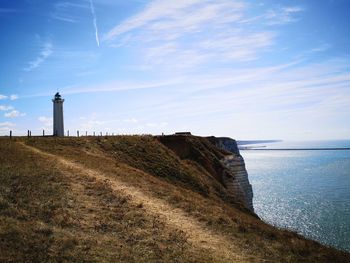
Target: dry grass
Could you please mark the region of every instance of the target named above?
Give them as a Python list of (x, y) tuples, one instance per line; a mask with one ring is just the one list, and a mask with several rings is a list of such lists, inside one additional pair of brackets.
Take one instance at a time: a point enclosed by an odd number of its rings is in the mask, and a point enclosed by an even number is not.
[[(227, 199), (225, 190), (210, 169), (222, 153), (194, 138), (187, 142), (193, 148), (188, 155), (178, 155), (152, 137), (128, 136), (127, 137), (93, 138), (44, 138), (22, 139), (18, 141), (0, 140), (0, 262), (17, 261), (122, 262), (269, 262), (349, 262), (349, 255), (323, 246), (315, 242), (307, 240), (291, 232), (279, 230), (264, 223)], [(190, 153), (194, 150), (204, 153), (202, 157), (207, 157), (204, 164), (199, 157)], [(27, 148), (22, 142), (35, 148)]]

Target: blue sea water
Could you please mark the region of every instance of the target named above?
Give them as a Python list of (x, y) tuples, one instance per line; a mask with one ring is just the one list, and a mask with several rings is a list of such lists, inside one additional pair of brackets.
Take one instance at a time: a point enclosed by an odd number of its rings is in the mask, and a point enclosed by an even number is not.
[[(255, 211), (262, 220), (278, 227), (290, 229), (306, 237), (343, 250), (350, 251), (350, 150), (315, 150), (309, 151), (305, 150), (281, 150), (276, 151), (254, 150), (240, 150), (245, 160), (246, 166), (253, 189), (254, 197), (253, 201)], [(350, 141), (322, 141), (320, 142), (282, 142), (264, 145), (268, 148), (327, 148), (350, 147)]]

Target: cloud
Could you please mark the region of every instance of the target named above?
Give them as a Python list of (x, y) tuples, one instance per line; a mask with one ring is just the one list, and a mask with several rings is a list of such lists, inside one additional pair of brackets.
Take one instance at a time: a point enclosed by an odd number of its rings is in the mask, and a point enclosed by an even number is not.
[(53, 46), (51, 42), (46, 42), (43, 46), (38, 57), (34, 60), (30, 62), (28, 67), (24, 68), (24, 71), (31, 71), (37, 68), (51, 56), (53, 52)]
[(15, 109), (12, 107), (14, 106), (1, 105), (0, 106), (0, 111), (7, 111)]
[(0, 122), (0, 127), (8, 126), (9, 127), (13, 127), (16, 125), (14, 123), (10, 122)]
[[(129, 81), (125, 82), (121, 81), (117, 82), (105, 83), (89, 86), (73, 86), (66, 88), (62, 88), (62, 93), (67, 94), (75, 94), (88, 93), (105, 92), (118, 91), (133, 90), (148, 89), (166, 87), (170, 87), (176, 84), (181, 83), (181, 78), (175, 78), (173, 79), (161, 80), (157, 80), (149, 82), (139, 82)], [(42, 93), (37, 95), (32, 95), (27, 97), (42, 96)], [(49, 95), (51, 94), (46, 94)]]
[(74, 3), (65, 1), (63, 2), (58, 2), (54, 4), (54, 12), (52, 12), (50, 16), (53, 20), (54, 19), (69, 23), (76, 23), (80, 20), (78, 20), (77, 10), (84, 8), (87, 9), (88, 5), (81, 3)]
[(87, 131), (91, 132), (92, 131), (97, 131), (97, 132), (101, 129), (106, 130), (105, 128), (106, 122), (98, 119), (98, 118), (97, 114), (93, 112), (89, 116), (81, 117), (80, 120), (81, 121), (76, 128), (79, 130)]
[[(145, 31), (163, 33), (160, 37), (164, 37), (170, 39), (178, 38), (182, 35), (199, 30), (203, 30), (202, 26), (212, 24), (221, 25), (237, 21), (241, 18), (244, 7), (244, 3), (224, 0), (219, 0), (215, 2), (209, 1), (192, 0), (182, 1), (184, 0), (168, 2), (164, 0), (157, 0), (150, 3), (144, 10), (120, 24), (116, 26), (105, 35), (103, 39), (109, 41), (110, 41), (123, 34), (141, 28)], [(164, 33), (169, 32), (168, 35)]]
[(91, 11), (93, 19), (93, 23), (95, 31), (95, 35), (96, 41), (98, 48), (100, 45), (99, 35), (98, 32), (97, 21), (94, 5), (92, 0), (90, 0), (90, 3)]
[(328, 50), (332, 47), (330, 44), (325, 43), (321, 45), (310, 50), (309, 53), (320, 52), (324, 52)]
[(197, 0), (180, 1), (176, 1), (169, 2), (167, 1), (157, 0), (150, 3), (143, 11), (136, 15), (128, 19), (124, 22), (116, 26), (111, 30), (104, 36), (104, 40), (111, 40), (120, 35), (134, 29), (142, 27), (153, 21), (159, 20), (160, 18), (169, 17), (169, 18), (173, 17), (177, 12), (194, 5), (200, 2)]
[(53, 126), (53, 119), (52, 117), (40, 116), (38, 119), (39, 121), (42, 125), (41, 129), (51, 129)]
[(266, 12), (263, 16), (263, 18), (268, 25), (281, 25), (295, 22), (299, 19), (295, 16), (304, 11), (304, 8), (296, 6), (291, 6), (289, 7), (284, 7), (276, 9), (272, 9)]
[[(321, 64), (299, 65), (288, 69), (281, 67), (271, 71), (253, 69), (249, 72), (239, 72), (221, 73), (216, 76), (198, 76), (186, 84), (192, 87), (191, 91), (180, 101), (176, 100), (167, 101), (154, 107), (149, 111), (159, 113), (156, 117), (160, 118), (170, 116), (174, 119), (205, 116), (209, 119), (213, 116), (224, 119), (235, 116), (235, 128), (243, 122), (243, 116), (249, 116), (250, 120), (260, 124), (258, 114), (265, 118), (278, 118), (278, 122), (290, 121), (289, 127), (299, 122), (298, 118), (318, 122), (323, 118), (326, 123), (335, 118), (339, 119), (350, 114), (350, 92), (347, 88), (350, 84), (350, 74), (340, 71), (340, 61), (328, 61)], [(143, 108), (144, 114), (149, 114)], [(348, 67), (344, 63), (343, 68)]]
[(26, 115), (26, 113), (22, 113), (16, 110), (12, 110), (12, 111), (6, 113), (3, 115), (7, 118), (11, 118), (22, 117)]
[(65, 22), (71, 23), (75, 23), (78, 21), (75, 19), (67, 16), (67, 15), (65, 16), (58, 14), (55, 13), (51, 15), (51, 18)]
[(6, 133), (8, 136), (9, 131), (13, 129), (13, 127), (17, 126), (14, 123), (10, 122), (0, 122), (0, 132), (2, 133)]
[(0, 94), (0, 100), (6, 100), (7, 99), (14, 100), (18, 99), (18, 95), (14, 94), (13, 94), (9, 96)]
[[(155, 68), (163, 70), (172, 69), (182, 70), (193, 69), (206, 65), (233, 62), (233, 63), (244, 62), (258, 59), (261, 53), (265, 52), (268, 48), (274, 45), (275, 34), (267, 30), (257, 29), (254, 21), (248, 22), (246, 17), (247, 5), (242, 1), (220, 0), (216, 1), (200, 0), (176, 1), (154, 0), (140, 12), (111, 29), (102, 39), (112, 47), (118, 47), (125, 46), (133, 48), (140, 54), (139, 58), (141, 62), (139, 64), (141, 69), (151, 69)], [(292, 12), (290, 9), (285, 12)]]
[(11, 94), (13, 95), (10, 95), (10, 100), (16, 100), (20, 97), (19, 96), (15, 94)]
[(159, 123), (155, 122), (150, 122), (152, 123), (146, 123), (147, 128), (148, 127), (157, 128), (163, 128), (167, 126), (168, 124), (167, 122), (163, 122)]
[(124, 119), (123, 122), (130, 123), (135, 123), (135, 124), (139, 122), (136, 118), (131, 118), (127, 119)]

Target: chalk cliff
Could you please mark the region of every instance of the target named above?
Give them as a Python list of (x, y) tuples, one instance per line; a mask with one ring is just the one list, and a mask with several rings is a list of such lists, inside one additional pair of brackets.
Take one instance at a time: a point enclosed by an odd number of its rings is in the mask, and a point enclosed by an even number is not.
[(250, 211), (254, 212), (253, 203), (253, 194), (252, 187), (250, 183), (248, 178), (248, 174), (246, 170), (244, 161), (241, 155), (232, 155), (225, 157), (221, 162), (228, 168), (230, 172), (224, 174), (223, 179), (225, 185), (231, 195), (238, 200), (240, 200)]
[(243, 159), (239, 152), (236, 141), (230, 138), (204, 137), (189, 136), (183, 135), (177, 135), (173, 136), (161, 136), (157, 138), (166, 146), (172, 150), (182, 159), (189, 159), (198, 163), (203, 167), (226, 188), (226, 192), (232, 200), (243, 205), (247, 209), (252, 212), (254, 212), (253, 205), (253, 196), (252, 187), (248, 180), (248, 176)]
[(228, 171), (225, 171), (223, 175), (223, 182), (226, 187), (229, 191), (233, 198), (242, 202), (250, 211), (254, 212), (253, 203), (253, 194), (252, 187), (249, 181), (247, 171), (245, 167), (245, 163), (243, 158), (240, 154), (237, 144), (236, 140), (226, 137), (208, 137), (208, 140), (219, 148), (223, 150), (227, 151), (231, 153), (231, 155), (225, 156), (221, 161), (224, 166), (228, 168)]

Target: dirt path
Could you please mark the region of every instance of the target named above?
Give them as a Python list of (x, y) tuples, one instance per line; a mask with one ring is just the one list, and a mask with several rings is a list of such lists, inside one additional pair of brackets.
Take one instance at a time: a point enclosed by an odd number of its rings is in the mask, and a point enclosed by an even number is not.
[(38, 154), (45, 157), (55, 159), (57, 163), (62, 169), (71, 170), (80, 175), (95, 179), (97, 181), (106, 183), (110, 186), (112, 190), (130, 197), (132, 202), (136, 204), (142, 203), (143, 207), (150, 213), (157, 216), (160, 216), (168, 226), (182, 230), (188, 235), (188, 241), (194, 246), (208, 250), (221, 259), (217, 261), (237, 262), (243, 262), (252, 261), (251, 257), (244, 257), (238, 247), (234, 246), (231, 241), (223, 236), (217, 234), (207, 228), (195, 219), (186, 214), (183, 210), (174, 207), (162, 200), (148, 195), (140, 190), (121, 181), (116, 178), (111, 178), (95, 170), (89, 169), (80, 164), (68, 160), (59, 156), (42, 151), (34, 147), (21, 143), (25, 147)]

